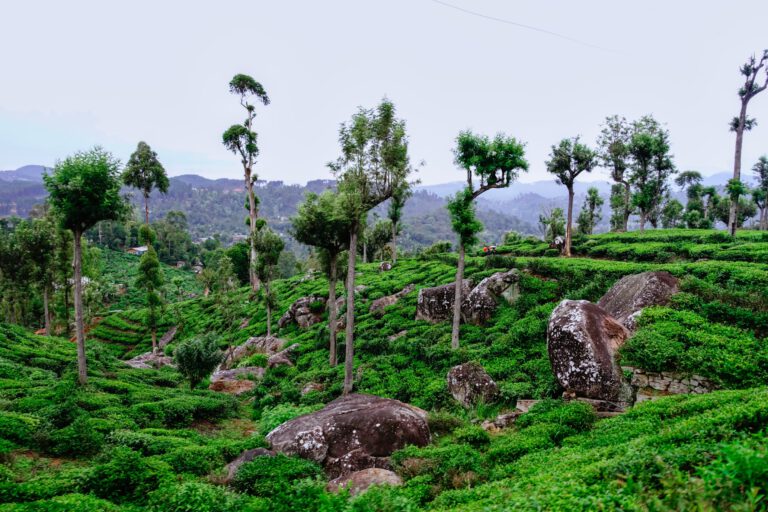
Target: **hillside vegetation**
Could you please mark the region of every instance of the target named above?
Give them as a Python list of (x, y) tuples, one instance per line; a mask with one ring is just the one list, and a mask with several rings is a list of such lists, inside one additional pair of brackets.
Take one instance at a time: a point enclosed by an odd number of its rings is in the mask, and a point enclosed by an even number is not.
[[(136, 370), (118, 360), (148, 351), (150, 343), (142, 308), (107, 316), (89, 335), (89, 385), (83, 389), (75, 386), (75, 345), (63, 339), (34, 336), (16, 326), (0, 325), (0, 503), (0, 510), (208, 511), (611, 510), (765, 510), (767, 472), (765, 428), (768, 424), (768, 265), (759, 258), (759, 246), (768, 242), (763, 235), (743, 231), (735, 241), (712, 232), (678, 230), (588, 237), (573, 246), (580, 258), (544, 257), (549, 249), (525, 240), (498, 249), (507, 254), (467, 258), (466, 276), (476, 282), (502, 269), (521, 268), (520, 298), (511, 305), (502, 304), (487, 327), (462, 326), (462, 347), (450, 350), (451, 324), (414, 321), (418, 289), (453, 282), (457, 255), (448, 252), (399, 260), (393, 271), (381, 272), (376, 264), (359, 264), (355, 390), (406, 402), (428, 410), (432, 444), (423, 448), (409, 447), (394, 454), (393, 465), (405, 482), (402, 487), (374, 489), (355, 497), (327, 492), (320, 466), (292, 457), (262, 457), (246, 464), (230, 486), (222, 486), (223, 467), (245, 449), (266, 445), (264, 436), (283, 421), (317, 409), (342, 394), (343, 367), (328, 367), (327, 326), (322, 322), (304, 330), (290, 324), (276, 334), (298, 345), (293, 365), (268, 369), (253, 391), (236, 398), (199, 388), (191, 391), (174, 369)], [(668, 306), (646, 309), (637, 332), (622, 349), (622, 363), (652, 370), (704, 375), (720, 388), (708, 395), (669, 397), (640, 404), (618, 417), (599, 419), (588, 405), (560, 400), (562, 391), (552, 373), (546, 347), (546, 326), (552, 310), (562, 298), (598, 300), (620, 277), (648, 270), (667, 270), (681, 279), (681, 290)], [(242, 288), (230, 296), (224, 309), (211, 297), (199, 297), (166, 307), (159, 333), (178, 325), (177, 335), (164, 351), (171, 355), (177, 343), (209, 332), (219, 333), (222, 347), (266, 333), (265, 309)], [(500, 386), (500, 402), (463, 409), (446, 390), (446, 374), (451, 367), (469, 361), (479, 362)], [(273, 282), (280, 315), (299, 297), (327, 294), (327, 280), (315, 274)], [(478, 425), (524, 399), (543, 399), (511, 427), (489, 434)], [(589, 247), (616, 244), (638, 251), (649, 244), (667, 244), (671, 258), (665, 259), (589, 253)], [(708, 244), (727, 245), (750, 256), (735, 262), (689, 256), (685, 251)], [(417, 288), (379, 315), (368, 312), (371, 301), (398, 292), (411, 283)], [(246, 364), (265, 365), (265, 357), (256, 355)], [(318, 384), (311, 393), (301, 393), (308, 383)]]

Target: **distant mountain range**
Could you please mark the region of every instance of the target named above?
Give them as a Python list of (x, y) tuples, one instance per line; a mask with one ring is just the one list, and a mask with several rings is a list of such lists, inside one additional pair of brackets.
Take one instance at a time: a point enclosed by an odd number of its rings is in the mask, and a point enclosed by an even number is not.
[[(173, 209), (183, 211), (187, 216), (193, 237), (204, 237), (219, 233), (226, 237), (245, 233), (243, 181), (239, 179), (210, 179), (192, 173), (173, 177), (168, 195), (153, 194), (150, 204), (153, 218), (160, 218)], [(509, 188), (492, 190), (484, 194), (478, 201), (478, 214), (486, 228), (481, 241), (489, 243), (497, 243), (506, 231), (513, 230), (528, 234), (539, 234), (538, 217), (542, 211), (556, 207), (566, 208), (567, 202), (565, 189), (550, 179), (527, 183), (514, 183)], [(404, 231), (401, 241), (405, 247), (423, 246), (442, 239), (454, 239), (444, 201), (465, 185), (461, 181), (442, 184), (418, 186), (404, 211)], [(0, 217), (14, 215), (25, 217), (33, 206), (43, 202), (47, 194), (42, 181), (43, 174), (51, 169), (42, 166), (28, 165), (15, 170), (0, 171)], [(335, 186), (334, 180), (313, 180), (304, 185), (293, 185), (278, 181), (258, 181), (257, 186), (261, 212), (278, 231), (287, 235), (289, 227), (289, 219), (307, 192), (319, 192)], [(588, 188), (596, 186), (605, 200), (603, 220), (597, 230), (607, 230), (610, 215), (607, 201), (611, 185), (608, 181), (577, 182), (574, 210), (578, 213)], [(723, 186), (731, 176), (725, 172), (706, 177), (705, 185)], [(373, 211), (373, 217), (386, 217), (386, 205), (382, 205)], [(133, 194), (134, 204), (139, 205), (139, 194)]]

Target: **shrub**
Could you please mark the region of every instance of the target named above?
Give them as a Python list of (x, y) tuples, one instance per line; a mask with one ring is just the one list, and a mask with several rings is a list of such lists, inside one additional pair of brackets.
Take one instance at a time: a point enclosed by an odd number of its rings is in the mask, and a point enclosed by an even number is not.
[(167, 462), (176, 473), (187, 473), (197, 475), (204, 475), (208, 473), (216, 467), (223, 465), (223, 459), (215, 448), (202, 446), (191, 446), (177, 449), (163, 456), (162, 459)]
[(197, 338), (185, 341), (179, 344), (176, 348), (174, 355), (174, 360), (180, 373), (190, 381), (190, 388), (194, 389), (202, 380), (208, 377), (211, 373), (221, 362), (223, 358), (223, 354), (218, 346), (218, 340), (215, 335), (209, 334)]
[(118, 447), (108, 452), (109, 460), (92, 468), (91, 472), (85, 479), (83, 487), (98, 496), (118, 503), (128, 501), (145, 502), (150, 492), (158, 488), (163, 482), (171, 477), (170, 469), (166, 464), (156, 459), (143, 458), (139, 453), (124, 447)]
[(489, 444), (490, 442), (490, 436), (484, 429), (476, 425), (471, 425), (458, 429), (454, 433), (457, 442), (468, 444), (475, 448), (480, 448)]
[(104, 442), (104, 436), (95, 429), (91, 419), (86, 417), (79, 417), (70, 425), (64, 428), (52, 432), (48, 440), (50, 444), (48, 450), (51, 453), (57, 455), (88, 455), (98, 453), (101, 449)]
[(281, 424), (299, 416), (313, 412), (319, 409), (321, 405), (317, 405), (297, 406), (289, 404), (280, 404), (262, 412), (260, 420), (259, 430), (262, 435), (265, 435)]
[(322, 469), (316, 463), (295, 457), (288, 457), (282, 454), (278, 454), (273, 457), (259, 457), (241, 466), (231, 485), (238, 491), (257, 496), (269, 497), (285, 493), (299, 480), (316, 477), (322, 475)]
[(595, 412), (590, 405), (577, 401), (565, 402), (558, 400), (547, 399), (535, 404), (528, 412), (517, 419), (516, 426), (521, 429), (539, 424), (549, 424), (568, 429), (572, 433), (585, 431), (592, 427), (596, 420)]
[(448, 434), (452, 432), (463, 425), (464, 425), (464, 421), (451, 413), (444, 411), (429, 412), (427, 420), (429, 427), (431, 433), (441, 435)]
[(236, 496), (220, 487), (198, 482), (187, 482), (185, 483), (164, 486), (151, 493), (149, 500), (149, 510), (155, 512), (229, 512), (238, 509), (236, 505), (238, 500)]

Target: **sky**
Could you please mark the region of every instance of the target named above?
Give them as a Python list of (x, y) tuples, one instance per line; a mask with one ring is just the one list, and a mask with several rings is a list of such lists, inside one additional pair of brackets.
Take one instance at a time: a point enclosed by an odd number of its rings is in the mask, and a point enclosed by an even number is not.
[[(418, 174), (425, 185), (463, 179), (451, 152), (457, 132), (467, 129), (491, 135), (500, 131), (524, 141), (531, 169), (520, 181), (548, 179), (544, 164), (552, 145), (565, 137), (578, 136), (593, 145), (604, 117), (617, 114), (633, 119), (649, 113), (668, 125), (677, 168), (710, 174), (733, 169), (734, 135), (728, 131), (729, 120), (738, 113), (739, 66), (752, 54), (768, 48), (768, 3), (764, 0), (717, 2), (713, 0), (620, 2), (604, 0), (575, 1), (434, 0), (130, 1), (3, 1), (0, 32), (0, 169), (13, 169), (28, 164), (49, 165), (78, 150), (101, 144), (124, 162), (141, 139), (153, 146), (170, 175), (195, 173), (214, 178), (242, 176), (239, 160), (221, 145), (221, 132), (244, 117), (237, 99), (228, 92), (228, 82), (237, 72), (251, 75), (265, 86), (272, 104), (259, 107), (255, 124), (261, 153), (256, 168), (260, 178), (295, 183), (331, 177), (325, 164), (339, 156), (338, 129), (360, 106), (373, 107), (385, 96), (394, 102), (408, 129), (412, 161), (425, 161)], [(749, 112), (760, 124), (745, 136), (743, 167), (748, 170), (760, 155), (768, 153), (768, 91), (752, 99)], [(596, 169), (591, 179), (603, 179), (608, 173)]]

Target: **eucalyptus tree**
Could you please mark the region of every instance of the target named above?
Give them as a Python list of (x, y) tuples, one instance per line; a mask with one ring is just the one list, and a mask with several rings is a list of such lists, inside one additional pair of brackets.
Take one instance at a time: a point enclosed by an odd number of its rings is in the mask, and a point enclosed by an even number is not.
[(85, 231), (100, 221), (121, 219), (127, 210), (127, 203), (120, 193), (121, 183), (119, 171), (120, 164), (111, 154), (98, 147), (91, 150), (77, 153), (57, 163), (52, 173), (43, 176), (52, 208), (62, 227), (72, 232), (74, 244), (73, 266), (74, 270), (74, 298), (79, 382), (83, 385), (87, 383), (87, 366), (85, 350), (85, 337), (83, 317), (82, 242), (82, 236)]
[(267, 336), (272, 336), (272, 311), (276, 305), (276, 299), (271, 284), (276, 272), (276, 267), (278, 263), (285, 244), (281, 237), (268, 227), (265, 226), (258, 230), (256, 237), (256, 247), (258, 255), (257, 266), (257, 271), (259, 278), (264, 285), (264, 298), (267, 316)]
[(616, 231), (627, 231), (629, 218), (632, 212), (631, 195), (631, 184), (627, 175), (630, 164), (630, 156), (629, 147), (632, 131), (631, 126), (624, 117), (615, 115), (606, 118), (601, 128), (601, 132), (597, 141), (599, 155), (602, 166), (610, 170), (612, 179), (615, 183), (611, 188), (610, 204), (613, 214), (611, 220), (611, 228)]
[[(756, 119), (747, 117), (747, 108), (750, 101), (758, 94), (764, 91), (768, 86), (768, 50), (764, 50), (759, 60), (753, 55), (747, 61), (740, 69), (744, 82), (738, 93), (740, 98), (740, 108), (739, 115), (733, 118), (730, 125), (730, 130), (736, 133), (733, 180), (739, 181), (741, 177), (741, 166), (743, 139), (744, 131), (750, 131), (756, 124)], [(735, 234), (737, 227), (737, 218), (738, 200), (732, 200), (729, 211), (728, 228), (731, 235)], [(762, 68), (765, 68), (764, 78), (760, 76)]]
[(556, 146), (552, 146), (549, 159), (546, 163), (547, 171), (556, 176), (557, 183), (566, 186), (568, 193), (568, 199), (565, 242), (564, 253), (567, 258), (571, 256), (573, 213), (574, 187), (576, 178), (584, 172), (590, 173), (597, 164), (597, 153), (579, 141), (579, 136), (571, 139), (564, 139)]
[(759, 229), (764, 230), (768, 229), (768, 193), (765, 189), (759, 188), (753, 189), (751, 194), (752, 200), (759, 212), (759, 223), (758, 225)]
[(451, 347), (456, 350), (459, 345), (462, 297), (461, 293), (464, 271), (466, 247), (470, 246), (481, 227), (474, 214), (474, 201), (482, 194), (492, 189), (508, 187), (518, 176), (521, 171), (527, 171), (528, 163), (524, 157), (524, 144), (514, 138), (498, 133), (492, 140), (488, 136), (475, 134), (468, 130), (462, 132), (457, 136), (454, 154), (456, 165), (466, 172), (466, 188), (458, 194), (448, 206), (451, 215), (453, 228), (458, 236), (458, 259), (455, 286)]
[(354, 329), (354, 302), (356, 251), (360, 229), (369, 211), (393, 196), (404, 184), (413, 171), (408, 154), (408, 139), (404, 120), (397, 118), (394, 104), (385, 98), (374, 110), (360, 108), (350, 121), (341, 125), (339, 134), (342, 156), (328, 165), (339, 179), (340, 211), (349, 224), (349, 244), (346, 287), (347, 299), (345, 343), (345, 365), (344, 394), (351, 392), (353, 385)]
[(329, 315), (329, 362), (331, 367), (337, 366), (337, 332), (336, 290), (338, 273), (338, 260), (341, 253), (349, 248), (350, 234), (350, 219), (340, 214), (339, 198), (333, 191), (326, 191), (319, 195), (312, 193), (307, 194), (304, 202), (299, 205), (297, 213), (291, 220), (292, 225), (291, 234), (300, 243), (314, 247), (319, 251), (329, 283), (328, 311)]
[(565, 232), (565, 217), (562, 208), (545, 209), (539, 214), (538, 223), (543, 235), (544, 240), (551, 243), (559, 236), (564, 236)]
[(668, 197), (661, 211), (661, 223), (663, 228), (668, 229), (682, 227), (684, 227), (684, 220), (685, 218), (684, 213), (685, 207), (676, 199)]
[(164, 168), (157, 158), (157, 153), (153, 151), (147, 143), (142, 141), (138, 143), (137, 148), (131, 155), (123, 171), (122, 178), (125, 184), (140, 190), (144, 198), (145, 224), (149, 226), (149, 200), (151, 191), (155, 188), (165, 195), (168, 191), (170, 183)]
[(604, 203), (603, 199), (599, 194), (598, 188), (590, 187), (587, 192), (582, 208), (577, 219), (578, 229), (579, 233), (587, 235), (593, 234), (595, 228), (602, 218), (602, 214), (601, 210)]
[(400, 222), (402, 218), (403, 209), (407, 200), (412, 194), (412, 188), (408, 182), (402, 187), (397, 189), (390, 200), (388, 208), (387, 215), (391, 223), (392, 264), (396, 264), (397, 260), (397, 238), (400, 228)]
[(222, 134), (222, 142), (227, 149), (240, 157), (244, 173), (244, 179), (247, 196), (249, 213), (250, 245), (250, 258), (249, 262), (251, 287), (254, 292), (258, 290), (259, 284), (255, 266), (257, 257), (255, 247), (256, 227), (256, 221), (258, 217), (258, 201), (254, 192), (254, 184), (259, 177), (253, 173), (253, 167), (259, 152), (257, 141), (257, 134), (253, 129), (253, 122), (256, 116), (255, 103), (261, 103), (266, 106), (271, 102), (263, 86), (251, 77), (243, 74), (236, 74), (228, 85), (231, 93), (239, 96), (241, 105), (246, 112), (246, 118), (242, 124), (234, 124)]

